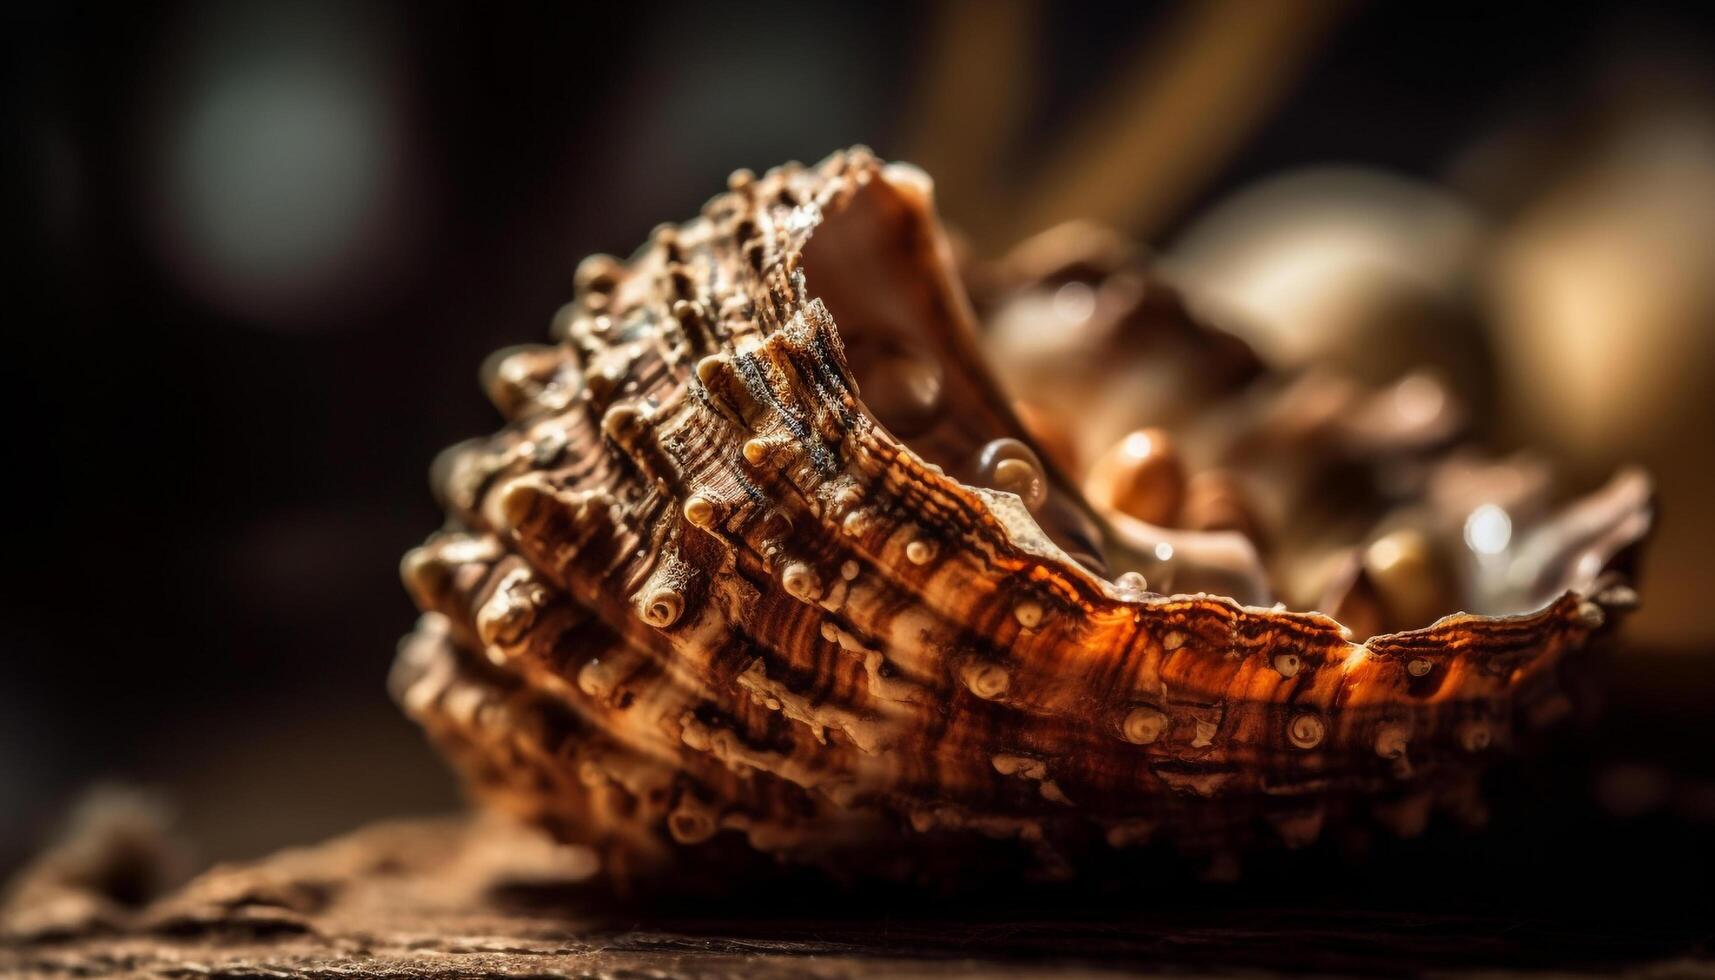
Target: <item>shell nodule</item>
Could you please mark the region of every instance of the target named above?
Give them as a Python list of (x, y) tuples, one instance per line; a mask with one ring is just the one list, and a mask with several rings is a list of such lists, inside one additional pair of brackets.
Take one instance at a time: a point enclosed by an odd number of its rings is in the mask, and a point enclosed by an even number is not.
[[(1626, 571), (1652, 521), (1651, 482), (1630, 470), (1581, 500), (1558, 500), (1517, 460), (1482, 462), (1462, 447), (1451, 394), (1404, 403), (1392, 389), (1274, 369), (1239, 340), (1192, 317), (1139, 251), (1092, 230), (1052, 230), (967, 279), (932, 208), (927, 176), (859, 149), (758, 174), (740, 170), (691, 222), (661, 227), (632, 259), (585, 259), (548, 344), (511, 348), (485, 362), (481, 383), (508, 424), (437, 459), (432, 478), (450, 521), (401, 565), (422, 619), (397, 656), (391, 689), (486, 801), (599, 850), (615, 872), (635, 876), (686, 868), (709, 855), (809, 861), (843, 873), (979, 866), (1102, 873), (1116, 848), (1164, 842), (1205, 863), (1252, 847), (1300, 846), (1361, 818), (1415, 834), (1433, 807), (1474, 809), (1462, 790), (1521, 727), (1565, 714), (1570, 696), (1550, 682), (1576, 651), (1638, 601)], [(1317, 495), (1336, 483), (1350, 491), (1335, 503)], [(1001, 849), (1017, 862), (970, 861)]]
[(1300, 749), (1312, 749), (1322, 744), (1326, 733), (1326, 727), (1321, 718), (1314, 714), (1306, 712), (1297, 715), (1291, 720), (1287, 733), (1290, 743)]
[(1123, 732), (1126, 740), (1135, 744), (1150, 744), (1155, 742), (1167, 728), (1170, 720), (1165, 713), (1156, 708), (1144, 706), (1132, 709), (1126, 716), (1123, 723)]
[(988, 700), (992, 700), (1005, 694), (1010, 684), (1010, 676), (1004, 667), (993, 664), (974, 664), (966, 664), (961, 670), (961, 678), (968, 689), (978, 697)]
[(671, 590), (663, 589), (650, 594), (644, 601), (641, 617), (649, 625), (659, 628), (664, 628), (676, 622), (683, 608), (683, 597)]

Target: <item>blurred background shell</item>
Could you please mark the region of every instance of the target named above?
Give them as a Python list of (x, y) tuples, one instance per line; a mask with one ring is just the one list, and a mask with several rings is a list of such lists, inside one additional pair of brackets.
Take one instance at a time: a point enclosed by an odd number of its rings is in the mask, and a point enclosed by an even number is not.
[(1342, 369), (1362, 380), (1381, 385), (1426, 365), (1450, 383), (1467, 404), (1485, 407), (1493, 391), (1494, 363), (1489, 336), (1477, 318), (1472, 289), (1488, 234), (1482, 215), (1460, 196), (1431, 182), (1364, 168), (1324, 167), (1286, 173), (1243, 188), (1196, 217), (1176, 239), (1166, 266), (1215, 320), (1228, 324), (1277, 364), (1298, 366), (1323, 365)]

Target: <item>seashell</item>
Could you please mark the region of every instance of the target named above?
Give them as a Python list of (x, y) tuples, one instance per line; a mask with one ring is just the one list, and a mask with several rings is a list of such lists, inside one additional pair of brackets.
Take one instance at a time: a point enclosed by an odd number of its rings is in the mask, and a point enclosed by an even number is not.
[[(967, 296), (922, 173), (856, 150), (735, 180), (687, 224), (661, 227), (630, 261), (586, 261), (552, 347), (515, 348), (484, 368), (485, 384), (509, 422), (497, 435), (451, 449), (434, 472), (449, 524), (404, 559), (403, 579), (424, 614), (397, 657), (391, 688), (485, 802), (597, 849), (618, 879), (774, 856), (856, 875), (969, 874), (979, 849), (1004, 873), (1096, 868), (1118, 849), (1160, 842), (1226, 868), (1246, 847), (1305, 844), (1331, 829), (1376, 820), (1416, 833), (1433, 804), (1469, 808), (1471, 781), (1519, 729), (1564, 700), (1558, 674), (1636, 598), (1625, 572), (1651, 522), (1650, 481), (1629, 471), (1595, 494), (1558, 508), (1540, 492), (1501, 497), (1471, 537), (1468, 487), (1495, 485), (1508, 465), (1451, 456), (1444, 430), (1376, 423), (1365, 407), (1388, 394), (1271, 370), (1230, 337), (1196, 323), (1130, 250), (1107, 248), (1056, 262), (1054, 250), (1081, 247), (1063, 232), (996, 266), (987, 292)], [(1172, 378), (1199, 378), (1160, 420), (1121, 371), (1017, 393), (1077, 439), (1078, 453), (1040, 449), (997, 377), (1019, 377), (1009, 339), (1046, 290), (1086, 287), (1080, 343)], [(1177, 447), (1169, 479), (1133, 480), (1149, 522), (1123, 499), (1092, 507), (1065, 460), (1094, 459), (1151, 424), (1170, 430)], [(1324, 614), (1279, 604), (1323, 592), (1399, 632), (1352, 630)], [(1356, 572), (1343, 581), (1323, 571), (1343, 560)]]

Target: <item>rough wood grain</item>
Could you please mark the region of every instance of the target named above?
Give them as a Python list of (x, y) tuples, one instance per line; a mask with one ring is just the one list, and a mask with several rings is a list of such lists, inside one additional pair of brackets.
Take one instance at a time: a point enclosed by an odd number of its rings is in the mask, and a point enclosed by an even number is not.
[[(1673, 895), (1707, 868), (1707, 844), (1678, 867), (1651, 862), (1662, 848), (1684, 852), (1693, 837), (1664, 833), (1620, 841), (1580, 867), (1546, 865), (1534, 881), (1525, 873), (1537, 859), (1506, 836), (1391, 843), (1316, 880), (1302, 872), (1329, 866), (1329, 854), (1247, 875), (1243, 887), (1202, 886), (1166, 874), (1118, 893), (1043, 892), (1026, 904), (995, 905), (980, 896), (946, 899), (899, 891), (844, 892), (812, 879), (786, 879), (718, 896), (622, 899), (593, 886), (591, 855), (490, 818), (445, 818), (378, 824), (314, 847), (284, 851), (257, 862), (216, 867), (160, 899), (132, 908), (79, 884), (103, 877), (68, 873), (70, 843), (47, 855), (15, 883), (0, 919), (0, 976), (279, 977), (595, 977), (1102, 976), (1118, 972), (1383, 974), (1601, 971), (1714, 977), (1707, 896)], [(1569, 837), (1588, 833), (1595, 817), (1564, 816)], [(94, 847), (112, 861), (136, 854), (110, 840)]]

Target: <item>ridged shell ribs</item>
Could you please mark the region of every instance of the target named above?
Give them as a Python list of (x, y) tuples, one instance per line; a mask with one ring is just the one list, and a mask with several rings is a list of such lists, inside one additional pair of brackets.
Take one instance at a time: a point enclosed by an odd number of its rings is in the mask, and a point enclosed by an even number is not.
[[(484, 383), (509, 424), (496, 435), (448, 450), (434, 470), (450, 524), (405, 558), (403, 577), (424, 615), (396, 661), (394, 692), (487, 801), (601, 850), (615, 874), (670, 867), (676, 857), (760, 852), (867, 873), (893, 873), (980, 846), (1052, 873), (1151, 839), (1210, 855), (1273, 841), (1304, 844), (1327, 822), (1383, 819), (1409, 833), (1436, 804), (1470, 812), (1483, 759), (1561, 701), (1557, 671), (1615, 608), (1635, 598), (1610, 569), (1648, 527), (1648, 483), (1634, 474), (1541, 526), (1557, 548), (1534, 581), (1549, 600), (1518, 616), (1451, 615), (1421, 629), (1362, 639), (1326, 616), (1205, 595), (1148, 592), (1174, 565), (1149, 534), (1175, 535), (1193, 580), (1202, 548), (1254, 594), (1274, 567), (1237, 531), (1165, 530), (1089, 504), (1048, 449), (1028, 434), (983, 360), (984, 335), (922, 173), (855, 151), (753, 177), (743, 171), (688, 224), (661, 227), (629, 262), (595, 256), (578, 268), (575, 299), (556, 319), (557, 344), (504, 350), (484, 367)], [(1191, 345), (1218, 354), (1228, 391), (1253, 391), (1267, 373), (1236, 340)], [(984, 314), (1005, 302), (991, 276)]]

